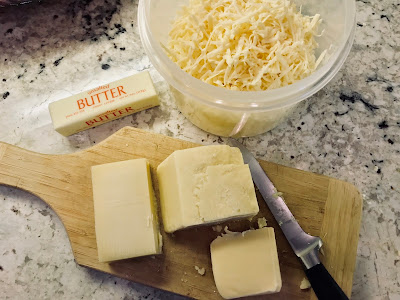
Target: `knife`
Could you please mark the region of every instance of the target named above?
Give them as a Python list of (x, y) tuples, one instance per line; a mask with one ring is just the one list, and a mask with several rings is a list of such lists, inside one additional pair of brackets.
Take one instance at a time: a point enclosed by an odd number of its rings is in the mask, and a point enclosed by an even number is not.
[(245, 163), (249, 165), (252, 178), (259, 191), (279, 225), (294, 252), (301, 260), (304, 266), (306, 274), (313, 289), (319, 300), (343, 300), (348, 298), (321, 262), (319, 258), (319, 250), (322, 245), (322, 240), (318, 237), (312, 236), (304, 232), (292, 214), (282, 198), (278, 194), (276, 189), (256, 159), (248, 149), (236, 140), (230, 138), (230, 144), (240, 149)]

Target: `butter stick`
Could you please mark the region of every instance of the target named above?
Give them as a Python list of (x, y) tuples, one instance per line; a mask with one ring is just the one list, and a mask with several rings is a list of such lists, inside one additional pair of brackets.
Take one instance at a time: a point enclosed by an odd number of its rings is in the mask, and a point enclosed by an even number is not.
[(146, 71), (120, 80), (109, 83), (67, 98), (54, 102), (49, 105), (49, 109), (53, 124), (55, 130), (64, 136), (68, 136), (73, 134), (140, 111), (159, 105), (159, 100), (149, 73)]

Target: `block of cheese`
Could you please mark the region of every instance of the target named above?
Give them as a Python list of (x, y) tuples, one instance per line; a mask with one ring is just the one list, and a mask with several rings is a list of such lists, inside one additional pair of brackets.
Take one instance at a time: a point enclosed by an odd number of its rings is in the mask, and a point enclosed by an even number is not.
[(274, 231), (272, 227), (265, 227), (260, 229), (246, 231), (242, 233), (229, 233), (214, 240), (210, 246), (213, 275), (218, 291), (223, 298), (227, 299), (231, 299), (248, 296), (275, 293), (280, 291), (282, 284)]
[(92, 168), (92, 176), (93, 194), (95, 218), (95, 227), (98, 255), (99, 262), (105, 262), (147, 255), (158, 254), (162, 253), (162, 242), (158, 223), (157, 212), (151, 179), (149, 164), (146, 159), (136, 159), (94, 166)]
[(159, 105), (159, 100), (149, 73), (146, 71), (93, 89), (49, 104), (49, 109), (53, 124), (55, 130), (64, 136), (68, 136), (73, 134), (131, 114), (146, 109)]
[(243, 164), (243, 158), (238, 148), (223, 145), (207, 146), (175, 151), (158, 166), (157, 173), (159, 183), (161, 208), (165, 232), (172, 232), (184, 228), (204, 224), (210, 224), (224, 221), (228, 219), (255, 216), (259, 210), (253, 184), (248, 166)]

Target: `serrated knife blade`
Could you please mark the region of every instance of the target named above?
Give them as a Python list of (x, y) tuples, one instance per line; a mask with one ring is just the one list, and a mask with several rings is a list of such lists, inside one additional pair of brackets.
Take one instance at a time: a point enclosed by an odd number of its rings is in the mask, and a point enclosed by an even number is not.
[(319, 250), (322, 245), (322, 240), (318, 237), (312, 236), (304, 232), (290, 211), (283, 199), (279, 195), (275, 187), (264, 171), (259, 163), (250, 151), (235, 139), (229, 138), (230, 144), (240, 149), (245, 163), (249, 165), (250, 171), (254, 182), (263, 198), (280, 227), (296, 255), (300, 258), (304, 265), (306, 274), (319, 300), (348, 299), (344, 293), (327, 271), (320, 261), (318, 254)]

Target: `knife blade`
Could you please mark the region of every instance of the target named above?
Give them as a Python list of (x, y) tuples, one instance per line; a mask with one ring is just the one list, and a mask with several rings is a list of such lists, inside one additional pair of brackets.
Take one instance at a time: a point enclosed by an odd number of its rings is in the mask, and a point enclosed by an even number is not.
[(230, 144), (240, 149), (245, 163), (249, 165), (250, 171), (254, 182), (263, 198), (280, 227), (294, 252), (301, 260), (305, 268), (306, 274), (319, 300), (333, 300), (348, 299), (347, 297), (320, 261), (318, 254), (322, 244), (322, 240), (318, 237), (312, 236), (304, 232), (290, 211), (283, 199), (279, 194), (275, 187), (251, 152), (243, 145), (234, 139), (230, 138)]

